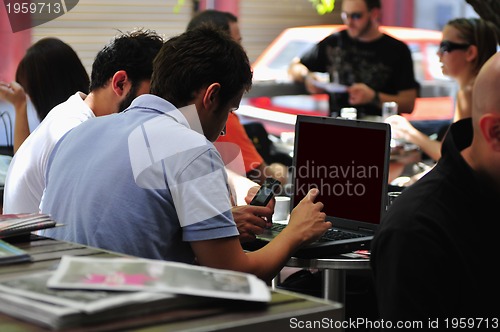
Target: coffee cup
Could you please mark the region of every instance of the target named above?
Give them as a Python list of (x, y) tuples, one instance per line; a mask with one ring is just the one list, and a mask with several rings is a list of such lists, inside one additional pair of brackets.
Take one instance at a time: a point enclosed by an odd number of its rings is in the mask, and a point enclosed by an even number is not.
[(274, 221), (286, 221), (288, 218), (290, 210), (290, 197), (286, 196), (276, 196), (275, 199), (275, 204), (273, 218)]

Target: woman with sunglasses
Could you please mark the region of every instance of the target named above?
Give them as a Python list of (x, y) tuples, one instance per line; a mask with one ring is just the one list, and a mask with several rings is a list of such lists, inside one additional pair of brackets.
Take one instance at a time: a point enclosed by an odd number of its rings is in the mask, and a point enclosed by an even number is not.
[[(481, 67), (497, 50), (497, 38), (494, 25), (490, 22), (477, 18), (457, 18), (450, 21), (444, 26), (442, 34), (442, 41), (437, 53), (442, 64), (442, 73), (457, 80), (458, 90), (455, 103), (454, 122), (471, 116), (472, 102), (472, 86)], [(431, 158), (436, 161), (441, 158), (441, 142), (430, 138), (427, 134), (419, 131), (404, 117), (396, 115), (387, 118), (386, 122), (390, 123), (393, 131), (393, 136), (407, 141), (417, 145)]]

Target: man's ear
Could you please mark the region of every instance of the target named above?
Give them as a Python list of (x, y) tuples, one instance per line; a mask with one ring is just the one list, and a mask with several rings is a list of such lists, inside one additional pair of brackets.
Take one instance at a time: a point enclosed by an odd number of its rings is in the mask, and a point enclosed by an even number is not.
[(380, 8), (373, 8), (369, 13), (371, 20), (373, 20), (379, 22), (380, 20), (381, 11)]
[(111, 81), (112, 88), (114, 92), (117, 96), (123, 96), (127, 94), (129, 90), (131, 85), (126, 72), (127, 71), (121, 70), (115, 73), (112, 78)]
[(485, 140), (492, 149), (497, 152), (500, 152), (500, 115), (490, 113), (483, 116), (480, 120), (480, 124), (481, 130)]
[(207, 87), (203, 100), (204, 107), (209, 110), (213, 110), (218, 106), (220, 94), (220, 89), (221, 87), (219, 83), (213, 83)]

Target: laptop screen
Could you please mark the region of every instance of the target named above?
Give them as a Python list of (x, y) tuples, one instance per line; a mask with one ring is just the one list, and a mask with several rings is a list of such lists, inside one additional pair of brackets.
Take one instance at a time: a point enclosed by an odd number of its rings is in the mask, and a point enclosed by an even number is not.
[(390, 149), (390, 128), (388, 124), (382, 123), (311, 116), (298, 116), (295, 135), (294, 162), (292, 172), (292, 206), (297, 205), (310, 189), (316, 187), (321, 191), (317, 201), (323, 202), (326, 215), (328, 219), (342, 219), (359, 221), (367, 224), (378, 225), (385, 210)]

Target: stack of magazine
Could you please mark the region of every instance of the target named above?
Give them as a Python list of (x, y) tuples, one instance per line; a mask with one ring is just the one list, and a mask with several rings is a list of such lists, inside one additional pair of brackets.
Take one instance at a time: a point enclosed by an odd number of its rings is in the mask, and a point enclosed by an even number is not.
[(0, 240), (0, 265), (24, 262), (31, 260), (31, 256), (23, 250), (7, 242)]
[(28, 235), (32, 232), (43, 229), (58, 226), (58, 225), (50, 216), (50, 215), (38, 213), (29, 213), (27, 214), (4, 214), (0, 215), (0, 265), (24, 262), (32, 260), (31, 259), (30, 255), (23, 250), (10, 243), (9, 243), (1, 239), (11, 238)]
[(27, 234), (31, 232), (43, 229), (54, 227), (58, 224), (53, 220), (50, 215), (46, 214), (38, 213), (28, 213), (26, 214), (6, 214), (0, 215), (0, 238), (2, 238), (20, 235)]
[(94, 324), (131, 318), (157, 312), (192, 307), (209, 307), (215, 301), (236, 300), (251, 301), (257, 303), (266, 303), (270, 301), (270, 291), (265, 283), (253, 275), (244, 273), (203, 267), (186, 264), (136, 258), (99, 258), (64, 256), (56, 271), (40, 272), (10, 279), (3, 279), (0, 283), (0, 311), (18, 318), (54, 329), (89, 326)]

